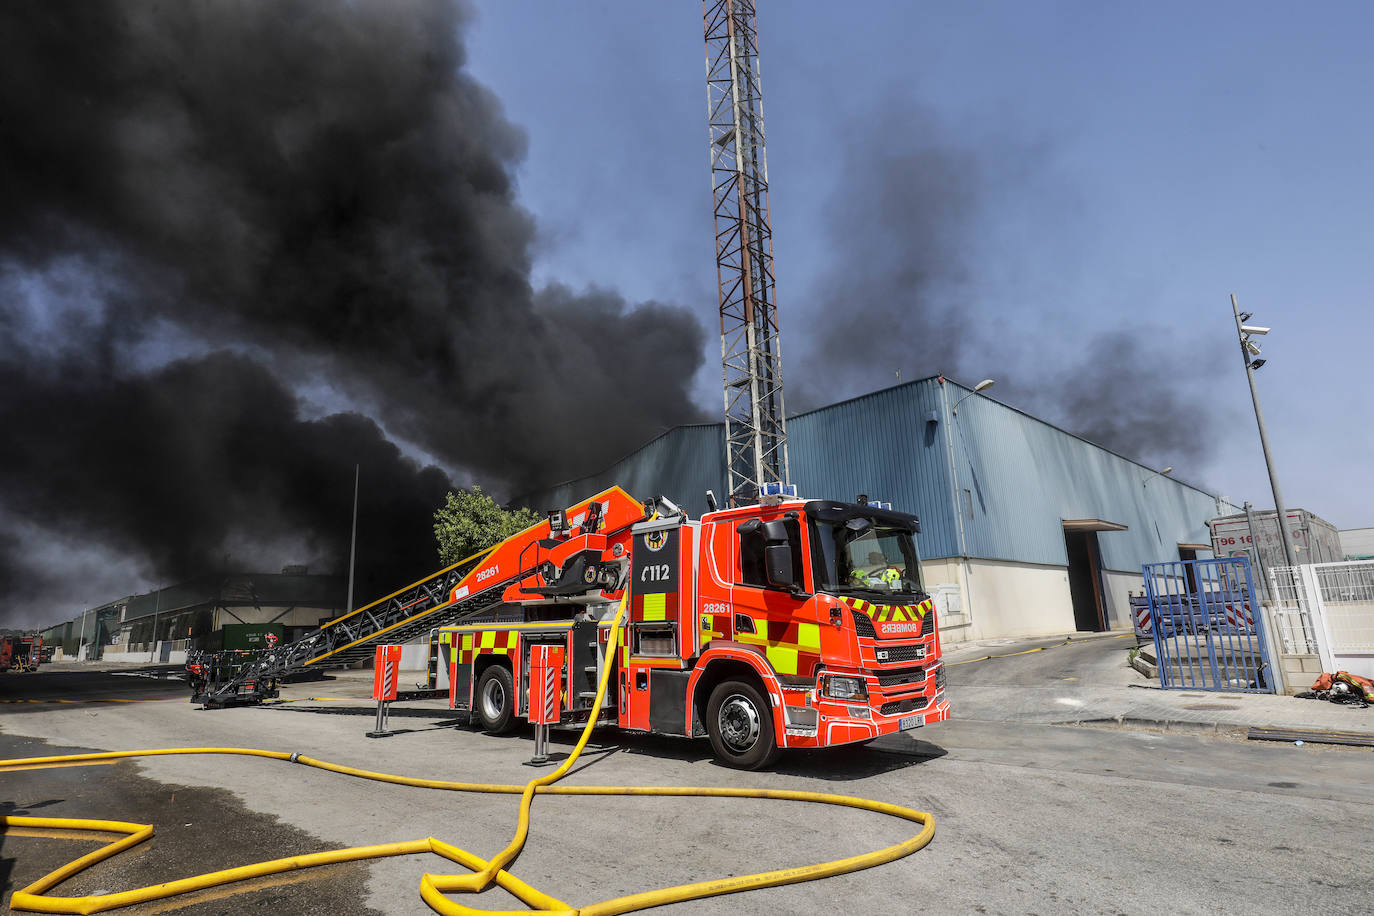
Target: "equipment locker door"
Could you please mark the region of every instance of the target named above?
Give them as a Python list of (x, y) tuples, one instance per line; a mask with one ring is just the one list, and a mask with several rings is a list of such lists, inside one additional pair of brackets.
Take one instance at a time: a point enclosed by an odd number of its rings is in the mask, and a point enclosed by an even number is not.
[(666, 666), (680, 669), (682, 664), (679, 644), (682, 601), (683, 571), (692, 568), (682, 563), (682, 552), (690, 543), (690, 531), (684, 532), (679, 519), (647, 524), (634, 528), (630, 577), (630, 623), (626, 634), (627, 650), (621, 674), (621, 726), (633, 729), (650, 729), (650, 669)]

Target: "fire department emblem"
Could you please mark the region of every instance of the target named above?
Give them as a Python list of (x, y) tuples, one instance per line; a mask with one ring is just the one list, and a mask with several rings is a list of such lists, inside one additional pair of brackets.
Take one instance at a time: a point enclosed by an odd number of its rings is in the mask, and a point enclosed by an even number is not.
[(659, 530), (645, 533), (644, 540), (645, 546), (652, 552), (658, 552), (664, 547), (668, 539), (666, 530)]

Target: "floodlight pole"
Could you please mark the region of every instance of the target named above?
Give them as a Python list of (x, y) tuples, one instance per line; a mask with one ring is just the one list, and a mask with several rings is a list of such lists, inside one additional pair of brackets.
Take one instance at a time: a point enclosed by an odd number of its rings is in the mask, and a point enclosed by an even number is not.
[(1286, 510), (1282, 497), (1259, 401), (1255, 382), (1251, 356), (1246, 347), (1247, 336), (1242, 330), (1242, 322), (1235, 295), (1230, 295), (1240, 348), (1247, 375), (1257, 424), (1276, 509), (1279, 531), (1287, 565), (1291, 567), (1297, 567), (1296, 556), (1287, 522)]
[(160, 602), (162, 586), (159, 582), (155, 600), (155, 611), (153, 620), (152, 641), (150, 652), (150, 664), (155, 661), (158, 641), (156, 636), (158, 619), (160, 612)]
[(355, 464), (355, 487), (353, 505), (351, 542), (350, 547), (350, 556), (345, 614), (351, 613), (353, 609), (354, 581), (354, 575), (356, 551), (356, 531), (358, 500), (358, 492), (360, 465)]

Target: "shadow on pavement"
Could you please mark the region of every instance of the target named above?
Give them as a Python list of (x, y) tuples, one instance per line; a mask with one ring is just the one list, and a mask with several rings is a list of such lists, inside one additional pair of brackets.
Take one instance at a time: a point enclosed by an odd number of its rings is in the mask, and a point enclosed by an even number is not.
[[(847, 745), (835, 748), (787, 750), (768, 770), (780, 774), (837, 781), (858, 780), (911, 767), (946, 755), (945, 749), (933, 743), (891, 734), (864, 745)], [(599, 727), (583, 756), (584, 761), (593, 755), (598, 758), (579, 764), (574, 773), (614, 753), (658, 757), (686, 762), (711, 761), (713, 756), (708, 740), (616, 731), (612, 728)], [(427, 727), (389, 729), (396, 736), (440, 729), (470, 726), (467, 715), (453, 716), (450, 710), (405, 709), (393, 707), (389, 714), (393, 721), (398, 718), (435, 720)], [(365, 718), (375, 718), (376, 706), (300, 707), (283, 704), (261, 707), (268, 710), (324, 715), (344, 715)], [(496, 740), (532, 742), (533, 729), (527, 724), (503, 736), (485, 735)], [(578, 731), (558, 729), (551, 734), (554, 745), (571, 747), (575, 743)]]
[[(886, 743), (882, 739), (869, 745), (848, 745), (836, 748), (788, 750), (766, 771), (783, 775), (837, 781), (852, 781), (908, 768), (946, 755), (945, 749), (929, 742), (913, 740), (908, 748)], [(713, 760), (710, 744), (704, 739), (693, 740), (656, 735), (611, 733), (599, 736), (608, 739), (594, 752), (590, 745), (584, 756), (599, 753), (596, 763), (615, 753), (649, 756), (688, 762), (710, 761), (713, 766), (729, 769)]]
[[(376, 701), (360, 700), (365, 706), (317, 706), (306, 707), (283, 704), (265, 704), (257, 708), (265, 710), (325, 715), (371, 717), (376, 717)], [(434, 719), (452, 717), (453, 711), (446, 709), (441, 710), (400, 707), (393, 705), (387, 715), (392, 718), (429, 718)], [(461, 719), (452, 719), (452, 724), (468, 721), (465, 714)]]

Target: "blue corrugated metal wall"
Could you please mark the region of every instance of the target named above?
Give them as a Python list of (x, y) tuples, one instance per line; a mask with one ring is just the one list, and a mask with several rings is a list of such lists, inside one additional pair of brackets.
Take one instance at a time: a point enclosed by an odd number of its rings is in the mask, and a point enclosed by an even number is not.
[(852, 501), (859, 492), (892, 503), (895, 509), (918, 514), (923, 524), (917, 548), (925, 559), (957, 555), (958, 548), (942, 423), (925, 421), (928, 413), (941, 414), (938, 384), (908, 383), (789, 418), (787, 427), (791, 476), (804, 496)]
[[(979, 395), (965, 400), (950, 424), (957, 477), (964, 520), (969, 556), (1062, 566), (1067, 562), (1061, 519), (1097, 519), (1128, 525), (1128, 531), (1099, 533), (1102, 564), (1107, 569), (1138, 572), (1143, 563), (1178, 558), (1177, 544), (1211, 542), (1204, 522), (1216, 515), (1216, 497), (1122, 457), (1021, 412)], [(968, 390), (949, 382), (951, 403)]]
[[(962, 514), (969, 557), (1062, 566), (1067, 560), (1061, 520), (1095, 518), (1128, 526), (1128, 531), (1099, 533), (1103, 567), (1137, 573), (1142, 563), (1177, 559), (1177, 543), (1209, 543), (1205, 520), (1216, 516), (1215, 497), (1087, 442), (1035, 418), (980, 395), (967, 398), (954, 416), (947, 410), (970, 389), (946, 380), (948, 405), (943, 402), (941, 380), (933, 378), (911, 382), (791, 417), (787, 426), (791, 476), (804, 496), (851, 500), (858, 492), (889, 501), (898, 509), (921, 516), (920, 553), (930, 559), (960, 555), (956, 509)], [(568, 505), (617, 483), (639, 498), (666, 494), (697, 517), (705, 511), (705, 489), (725, 494), (723, 424), (706, 424), (672, 429), (603, 472), (524, 497), (520, 501), (537, 509)]]

